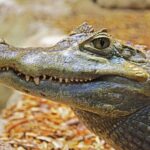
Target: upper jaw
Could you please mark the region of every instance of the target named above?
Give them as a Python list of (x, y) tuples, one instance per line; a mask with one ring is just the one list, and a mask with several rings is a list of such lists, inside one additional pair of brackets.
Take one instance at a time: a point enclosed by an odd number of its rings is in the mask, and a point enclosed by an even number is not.
[(27, 82), (31, 81), (35, 83), (37, 85), (39, 85), (41, 81), (47, 81), (56, 82), (61, 84), (63, 83), (68, 84), (85, 83), (93, 81), (99, 81), (105, 79), (105, 77), (110, 76), (112, 79), (112, 76), (118, 76), (126, 78), (131, 79), (142, 82), (147, 81), (149, 77), (149, 74), (141, 68), (133, 65), (126, 62), (122, 62), (122, 64), (116, 65), (111, 64), (113, 63), (104, 64), (100, 64), (96, 66), (96, 69), (92, 67), (89, 69), (88, 67), (87, 70), (81, 70), (81, 73), (78, 69), (79, 72), (70, 72), (63, 74), (64, 73), (59, 70), (59, 75), (57, 71), (57, 75), (53, 74), (48, 75), (48, 74), (43, 73), (43, 75), (41, 72), (41, 75), (31, 76), (26, 73), (19, 72), (15, 67), (15, 69), (11, 67), (4, 67), (0, 68), (1, 72), (0, 70), (1, 73), (6, 72), (12, 72), (21, 79)]
[(78, 46), (74, 48), (72, 47), (65, 50), (57, 51), (49, 49), (45, 49), (41, 48), (41, 49), (36, 48), (36, 49), (31, 48), (15, 50), (11, 47), (5, 46), (4, 47), (0, 52), (0, 69), (4, 71), (12, 70), (18, 75), (22, 76), (27, 82), (31, 79), (38, 85), (42, 79), (49, 79), (55, 81), (70, 83), (75, 82), (73, 83), (84, 82), (89, 82), (102, 76), (106, 76), (110, 75), (120, 76), (138, 81), (146, 81), (149, 77), (149, 73), (143, 69), (127, 61), (122, 58), (118, 58), (116, 57), (109, 60), (105, 58), (98, 56), (87, 54), (78, 50)]

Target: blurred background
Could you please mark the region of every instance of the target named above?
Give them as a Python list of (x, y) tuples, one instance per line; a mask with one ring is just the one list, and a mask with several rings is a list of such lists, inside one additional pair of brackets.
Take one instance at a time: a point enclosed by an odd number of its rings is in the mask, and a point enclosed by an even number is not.
[[(0, 0), (0, 38), (4, 38), (8, 43), (15, 46), (24, 47), (33, 46), (31, 47), (40, 46), (49, 46), (53, 45), (68, 34), (71, 30), (85, 21), (94, 26), (95, 29), (108, 28), (108, 31), (116, 38), (132, 42), (137, 44), (146, 45), (149, 49), (150, 45), (150, 4), (150, 0), (109, 0), (111, 1), (102, 0), (46, 0)], [(10, 119), (9, 117), (13, 115), (13, 111), (12, 106), (16, 108), (14, 111), (19, 107), (19, 110), (25, 102), (20, 103), (19, 101), (23, 99), (34, 99), (27, 97), (25, 98), (23, 94), (3, 86), (4, 85), (0, 85), (0, 110), (1, 110), (0, 133), (5, 133), (5, 138), (12, 138), (14, 134), (9, 135), (10, 130), (6, 130)], [(88, 131), (87, 133), (92, 137), (94, 142), (88, 141), (92, 146), (87, 146), (86, 148), (91, 150), (98, 149), (111, 149), (108, 145), (103, 146), (104, 142), (97, 139), (93, 134)], [(36, 99), (38, 108), (42, 100)], [(11, 110), (12, 114), (8, 116), (8, 112)], [(46, 107), (53, 105), (48, 103)], [(95, 147), (101, 143), (101, 147)], [(84, 137), (86, 134), (81, 135)], [(85, 132), (86, 128), (83, 129)], [(30, 103), (32, 101), (27, 101)], [(76, 118), (73, 116), (74, 120)], [(18, 102), (20, 105), (18, 106)], [(65, 110), (62, 112), (63, 114)]]

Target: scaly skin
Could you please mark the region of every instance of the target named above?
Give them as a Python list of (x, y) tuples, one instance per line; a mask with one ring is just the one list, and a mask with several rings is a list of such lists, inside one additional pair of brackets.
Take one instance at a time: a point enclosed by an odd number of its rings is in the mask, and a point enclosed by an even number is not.
[(116, 39), (113, 39), (106, 31), (106, 29), (96, 32), (94, 32), (93, 28), (86, 23), (84, 23), (76, 29), (65, 39), (59, 42), (54, 47), (40, 48), (19, 48), (13, 47), (1, 40), (0, 49), (0, 82), (8, 86), (26, 93), (42, 97), (71, 106), (77, 115), (87, 126), (90, 129), (101, 138), (105, 139), (110, 144), (118, 150), (128, 149), (129, 150), (148, 150), (150, 146), (150, 66), (150, 52), (147, 52), (128, 45)]

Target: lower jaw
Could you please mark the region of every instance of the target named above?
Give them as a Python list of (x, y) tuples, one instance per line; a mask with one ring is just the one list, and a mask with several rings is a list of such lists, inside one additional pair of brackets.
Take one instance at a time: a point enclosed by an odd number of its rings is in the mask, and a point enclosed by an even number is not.
[[(0, 73), (0, 82), (8, 86), (24, 92), (30, 94), (32, 94), (44, 97), (45, 98), (51, 98), (50, 94), (52, 95), (56, 95), (53, 97), (57, 97), (57, 96), (60, 91), (66, 93), (69, 91), (74, 92), (75, 95), (76, 93), (76, 91), (82, 93), (80, 92), (84, 91), (93, 87), (94, 89), (97, 85), (100, 87), (97, 87), (99, 89), (106, 86), (113, 88), (114, 85), (117, 84), (121, 87), (126, 86), (130, 86), (136, 88), (140, 88), (138, 89), (145, 87), (144, 83), (140, 83), (129, 79), (117, 76), (103, 76), (99, 78), (93, 80), (89, 82), (81, 82), (83, 83), (77, 82), (66, 83), (62, 83), (55, 81), (46, 80), (39, 82), (41, 83), (37, 85), (32, 81), (28, 81), (28, 82), (20, 78), (13, 72), (2, 72), (4, 73)], [(150, 85), (146, 85), (148, 90), (150, 90)], [(86, 86), (86, 89), (85, 88)]]
[[(146, 101), (150, 96), (149, 89), (150, 91), (150, 86), (145, 90), (144, 88), (145, 86), (139, 83), (125, 78), (119, 77), (110, 76), (101, 78), (101, 81), (97, 80), (90, 82), (79, 84), (60, 84), (59, 82), (45, 81), (41, 81), (40, 85), (35, 85), (34, 82), (27, 82), (21, 79), (13, 73), (4, 72), (6, 73), (4, 73), (0, 73), (0, 82), (10, 87), (28, 94), (52, 100), (52, 101), (66, 104), (72, 107), (75, 107), (80, 109), (84, 109), (88, 111), (91, 111), (91, 104), (92, 106), (93, 102), (97, 102), (94, 105), (99, 106), (100, 106), (101, 102), (102, 104), (106, 102), (106, 103), (110, 101), (110, 105), (112, 102), (112, 96), (116, 96), (120, 94), (121, 98), (120, 102), (123, 100), (127, 93), (132, 95), (131, 98), (129, 96), (129, 101), (132, 101), (135, 96), (137, 100), (139, 94), (143, 97), (142, 99)], [(92, 110), (94, 112), (101, 110), (98, 107), (96, 111), (96, 109)], [(116, 92), (116, 95), (113, 93)], [(117, 97), (116, 97), (117, 100), (119, 98)], [(80, 103), (82, 103), (81, 107)], [(141, 99), (138, 100), (141, 101)], [(104, 98), (105, 95), (105, 100)]]

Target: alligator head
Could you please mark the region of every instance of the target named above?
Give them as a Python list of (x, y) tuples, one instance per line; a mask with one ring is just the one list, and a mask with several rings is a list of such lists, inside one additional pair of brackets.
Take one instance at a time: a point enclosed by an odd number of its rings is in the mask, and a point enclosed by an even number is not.
[(134, 47), (114, 38), (108, 34), (106, 29), (103, 29), (97, 32), (94, 32), (93, 28), (86, 23), (85, 23), (73, 30), (70, 35), (52, 47), (40, 48), (17, 48), (9, 45), (2, 40), (0, 42), (0, 82), (6, 85), (29, 94), (43, 97), (58, 102), (67, 104), (72, 107), (75, 112), (91, 130), (111, 144), (119, 150), (124, 148), (129, 149), (149, 149), (150, 143), (149, 139), (150, 119), (150, 59), (150, 53)]
[(95, 32), (92, 27), (85, 23), (73, 30), (70, 35), (52, 47), (40, 48), (16, 48), (11, 46), (3, 41), (1, 41), (0, 48), (0, 82), (23, 92), (53, 100), (54, 101), (67, 104), (76, 110), (82, 110), (99, 116), (116, 118), (129, 115), (150, 104), (150, 84), (149, 80), (150, 76), (150, 62), (149, 60), (150, 56), (148, 52), (145, 52), (114, 38), (108, 34), (106, 29)]

